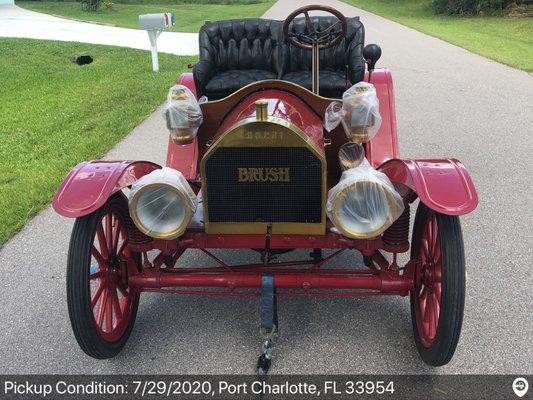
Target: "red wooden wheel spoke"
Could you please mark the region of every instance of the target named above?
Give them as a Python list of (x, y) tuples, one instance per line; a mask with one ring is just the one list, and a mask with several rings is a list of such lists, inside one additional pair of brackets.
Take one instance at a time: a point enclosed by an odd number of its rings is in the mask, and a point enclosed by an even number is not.
[(129, 292), (128, 294), (127, 289), (123, 288), (121, 284), (117, 284), (117, 289), (119, 290), (123, 297), (127, 297), (129, 296)]
[(431, 227), (431, 242), (432, 256), (433, 254), (433, 257), (437, 247), (441, 247), (437, 245), (438, 237), (438, 235), (437, 224), (435, 216), (433, 216), (432, 215), (430, 229)]
[(435, 336), (436, 326), (435, 314), (433, 305), (433, 301), (432, 299), (431, 304), (432, 306), (427, 310), (426, 311), (427, 316), (428, 314), (427, 323), (428, 321), (427, 334), (428, 338), (431, 339)]
[(423, 316), (427, 307), (427, 300), (428, 296), (426, 291), (423, 296), (419, 300), (419, 309), (420, 315), (422, 315)]
[(91, 249), (91, 253), (92, 255), (96, 260), (100, 267), (102, 267), (104, 266), (106, 262), (103, 257), (93, 244)]
[(423, 255), (424, 257), (422, 261), (426, 261), (428, 260), (430, 256), (429, 249), (429, 245), (427, 240), (426, 239), (422, 239), (422, 246)]
[(100, 251), (104, 259), (109, 259), (109, 254), (106, 239), (103, 228), (101, 224), (98, 224), (97, 231), (97, 235), (100, 248)]
[(438, 325), (440, 313), (439, 301), (437, 299), (435, 293), (433, 293), (433, 316), (432, 321), (433, 319), (434, 324), (431, 337), (435, 337)]
[(91, 254), (98, 264), (99, 268), (95, 270), (88, 269), (90, 297), (90, 305), (99, 335), (106, 341), (114, 342), (123, 335), (129, 324), (132, 317), (132, 309), (136, 306), (135, 299), (136, 294), (129, 290), (128, 284), (124, 280), (127, 276), (127, 265), (119, 256), (127, 251), (128, 235), (121, 213), (110, 210), (104, 214), (97, 225), (91, 248)]
[(432, 226), (431, 228), (432, 223), (432, 219), (433, 218), (429, 217), (426, 222), (425, 229), (424, 227), (425, 233), (424, 231), (425, 235), (424, 235), (427, 242), (427, 249), (431, 251), (433, 246), (432, 245)]
[(112, 302), (114, 312), (117, 322), (117, 326), (119, 323), (119, 321), (121, 321), (123, 317), (122, 312), (119, 301), (116, 288), (114, 284), (111, 292)]
[(420, 291), (419, 294), (419, 298), (424, 299), (425, 299), (425, 298), (427, 294), (427, 288), (424, 286), (423, 286)]
[(115, 255), (118, 255), (117, 248), (118, 244), (121, 234), (122, 231), (120, 221), (119, 219), (115, 219), (115, 225), (113, 229), (113, 239), (112, 248)]
[(440, 265), (441, 259), (441, 251), (439, 243), (438, 245), (438, 241), (439, 239), (437, 234), (437, 242), (434, 247), (433, 256), (433, 260), (436, 265)]
[(440, 283), (442, 279), (442, 271), (440, 265), (439, 263), (439, 265), (435, 265), (434, 272), (434, 276), (433, 278), (434, 284)]
[(437, 218), (433, 212), (429, 212), (426, 216), (425, 222), (420, 240), (420, 274), (421, 284), (418, 289), (418, 295), (417, 299), (418, 303), (416, 318), (420, 337), (425, 346), (431, 346), (435, 338), (439, 323), (441, 295), (442, 290), (441, 283), (442, 276), (440, 243)]
[(433, 294), (434, 298), (434, 307), (437, 319), (436, 317), (437, 322), (438, 321), (440, 312), (440, 302), (441, 300), (439, 296), (437, 296), (436, 290)]
[(105, 272), (104, 270), (100, 270), (94, 273), (89, 275), (89, 279), (92, 280), (103, 278), (105, 276)]
[(113, 320), (112, 299), (112, 289), (108, 287), (107, 292), (108, 290), (108, 295), (105, 310), (106, 332), (111, 332), (113, 329)]
[(112, 226), (113, 214), (108, 214), (104, 216), (105, 226), (105, 234), (108, 253), (111, 256), (113, 256), (113, 249), (112, 245), (113, 241), (113, 230)]
[(117, 256), (123, 253), (128, 243), (128, 240), (126, 236), (121, 244), (119, 249), (118, 249), (116, 254)]
[(129, 297), (123, 297), (119, 300), (121, 307), (122, 310), (127, 310), (127, 309), (129, 305)]
[(106, 307), (108, 300), (108, 291), (106, 285), (105, 285), (103, 294), (102, 299), (99, 305), (96, 320), (98, 326), (103, 330), (102, 328), (103, 326)]
[(94, 309), (103, 292), (104, 292), (105, 284), (104, 282), (100, 282), (98, 285), (96, 290), (94, 294), (92, 295), (91, 300), (91, 309)]
[(432, 297), (433, 296), (430, 295), (426, 296), (426, 300), (423, 315), (423, 322), (425, 323), (429, 323), (430, 321), (430, 316), (431, 312), (430, 311), (432, 307)]
[(441, 297), (441, 285), (440, 283), (436, 283), (435, 286), (435, 295), (438, 300), (440, 307)]

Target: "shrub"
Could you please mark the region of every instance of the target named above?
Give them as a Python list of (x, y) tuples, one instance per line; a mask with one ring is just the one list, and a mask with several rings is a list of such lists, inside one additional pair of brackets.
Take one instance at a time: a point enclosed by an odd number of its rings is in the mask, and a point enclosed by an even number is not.
[(102, 4), (102, 0), (81, 0), (81, 6), (83, 11), (89, 11), (96, 12), (98, 9)]
[(512, 0), (433, 0), (432, 5), (436, 13), (441, 14), (459, 14), (476, 15), (482, 12), (490, 14), (499, 11), (504, 10)]

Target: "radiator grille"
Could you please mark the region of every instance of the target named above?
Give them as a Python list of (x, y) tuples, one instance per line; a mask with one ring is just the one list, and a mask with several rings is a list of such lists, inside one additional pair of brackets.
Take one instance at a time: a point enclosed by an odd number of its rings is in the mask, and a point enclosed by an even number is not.
[[(322, 168), (320, 159), (307, 148), (303, 147), (220, 147), (212, 154), (206, 164), (208, 210), (210, 222), (275, 222), (320, 223), (322, 215)], [(290, 182), (239, 182), (238, 168), (289, 168)]]

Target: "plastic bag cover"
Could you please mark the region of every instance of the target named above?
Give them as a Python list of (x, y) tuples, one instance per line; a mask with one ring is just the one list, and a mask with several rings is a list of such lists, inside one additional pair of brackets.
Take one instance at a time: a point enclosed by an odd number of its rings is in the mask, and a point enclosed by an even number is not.
[[(172, 230), (172, 225), (181, 220), (186, 225), (196, 210), (197, 206), (197, 198), (187, 181), (180, 172), (172, 168), (164, 167), (165, 168), (155, 170), (141, 178), (132, 185), (129, 198), (130, 206), (130, 210), (137, 212), (141, 207), (151, 206), (154, 210), (153, 214), (144, 215), (142, 223), (146, 228), (152, 231), (164, 231), (165, 229)], [(142, 195), (137, 204), (137, 210), (132, 210), (132, 201), (139, 190), (149, 184), (165, 184), (175, 188), (182, 194), (185, 201), (178, 199), (172, 191), (163, 187), (156, 188), (152, 191)]]
[(195, 211), (197, 200), (194, 192), (185, 178), (180, 171), (174, 169), (169, 167), (163, 167), (163, 168), (155, 170), (148, 174), (143, 176), (132, 185), (130, 193), (130, 198), (134, 197), (135, 193), (142, 187), (148, 184), (159, 183), (164, 183), (175, 187), (188, 196), (188, 202), (187, 206), (193, 211)]
[(163, 115), (166, 119), (167, 127), (171, 132), (171, 134), (180, 130), (187, 130), (189, 135), (196, 136), (197, 132), (203, 121), (203, 115), (199, 103), (192, 92), (185, 86), (177, 84), (169, 89), (166, 103), (163, 110)]
[(327, 211), (328, 216), (338, 230), (347, 237), (362, 239), (376, 237), (385, 231), (402, 213), (404, 209), (403, 200), (385, 174), (372, 168), (366, 159), (359, 166), (344, 171), (338, 184), (328, 192)]
[(326, 109), (324, 120), (324, 127), (328, 132), (334, 130), (341, 122), (348, 137), (357, 141), (366, 142), (373, 138), (381, 126), (382, 120), (379, 110), (379, 102), (375, 88), (371, 83), (365, 82), (359, 82), (348, 89), (343, 93), (342, 102), (332, 102)]

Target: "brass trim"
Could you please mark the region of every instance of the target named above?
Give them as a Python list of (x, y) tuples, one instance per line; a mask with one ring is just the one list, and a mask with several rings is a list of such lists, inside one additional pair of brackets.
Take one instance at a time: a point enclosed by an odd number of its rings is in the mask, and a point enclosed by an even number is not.
[(196, 132), (194, 132), (195, 128), (177, 128), (170, 131), (170, 136), (174, 144), (180, 145), (184, 145), (191, 144), (196, 136)]
[(319, 95), (320, 88), (319, 83), (320, 64), (319, 57), (319, 53), (320, 51), (318, 47), (318, 44), (314, 44), (312, 48), (312, 92), (317, 95)]
[[(265, 234), (268, 225), (272, 225), (272, 233), (279, 234), (301, 234), (318, 235), (325, 234), (326, 230), (327, 169), (325, 153), (310, 137), (297, 126), (283, 119), (267, 115), (267, 120), (258, 120), (253, 116), (240, 121), (224, 132), (207, 150), (200, 163), (200, 171), (202, 179), (202, 195), (204, 210), (204, 221), (206, 233), (230, 234), (234, 233), (253, 234)], [(321, 162), (322, 200), (321, 223), (263, 222), (247, 222), (243, 223), (231, 222), (209, 222), (208, 192), (209, 184), (207, 180), (206, 167), (207, 162), (218, 147), (308, 147)], [(271, 126), (277, 126), (279, 130), (272, 132)], [(268, 136), (269, 131), (274, 136)]]
[[(141, 232), (150, 237), (167, 240), (174, 239), (183, 234), (193, 216), (193, 210), (188, 206), (189, 202), (185, 194), (173, 186), (165, 183), (151, 183), (141, 188), (135, 193), (134, 197), (130, 199), (129, 213), (135, 225)], [(137, 208), (137, 204), (141, 195), (149, 189), (152, 190), (159, 187), (164, 187), (169, 189), (176, 193), (177, 193), (184, 205), (185, 211), (184, 222), (176, 229), (168, 233), (155, 234), (143, 224), (141, 222), (138, 217), (136, 212)]]
[[(229, 128), (209, 147), (201, 161), (201, 168), (217, 147), (310, 147), (313, 152), (323, 163), (323, 169), (326, 169), (325, 166), (326, 161), (324, 151), (305, 133), (296, 125), (278, 117), (268, 116), (268, 119), (264, 121), (259, 121), (254, 117), (249, 117), (238, 122)], [(248, 128), (265, 125), (270, 126), (272, 123), (283, 127), (296, 134), (298, 139), (294, 140), (284, 137), (258, 139), (254, 137), (240, 138), (233, 138), (229, 136), (234, 133), (240, 128), (246, 127)]]
[[(340, 230), (343, 235), (350, 238), (361, 239), (368, 239), (376, 237), (382, 234), (392, 224), (387, 224), (376, 230), (363, 234), (348, 229), (338, 217), (338, 211), (340, 208), (340, 203), (346, 196), (347, 191), (364, 183), (379, 184), (378, 182), (371, 180), (364, 179), (353, 183), (343, 188), (337, 196), (333, 205), (333, 209), (331, 213), (331, 220), (336, 228)], [(391, 192), (387, 188), (385, 192), (389, 202), (389, 210), (392, 215), (396, 209), (396, 200)]]
[(266, 234), (268, 226), (272, 226), (272, 234), (294, 234), (317, 235), (325, 235), (325, 226), (321, 223), (299, 223), (287, 222), (269, 223), (257, 222), (253, 223), (243, 222), (211, 222), (209, 225), (210, 231), (207, 231), (207, 224), (206, 227), (206, 233), (227, 234)]

